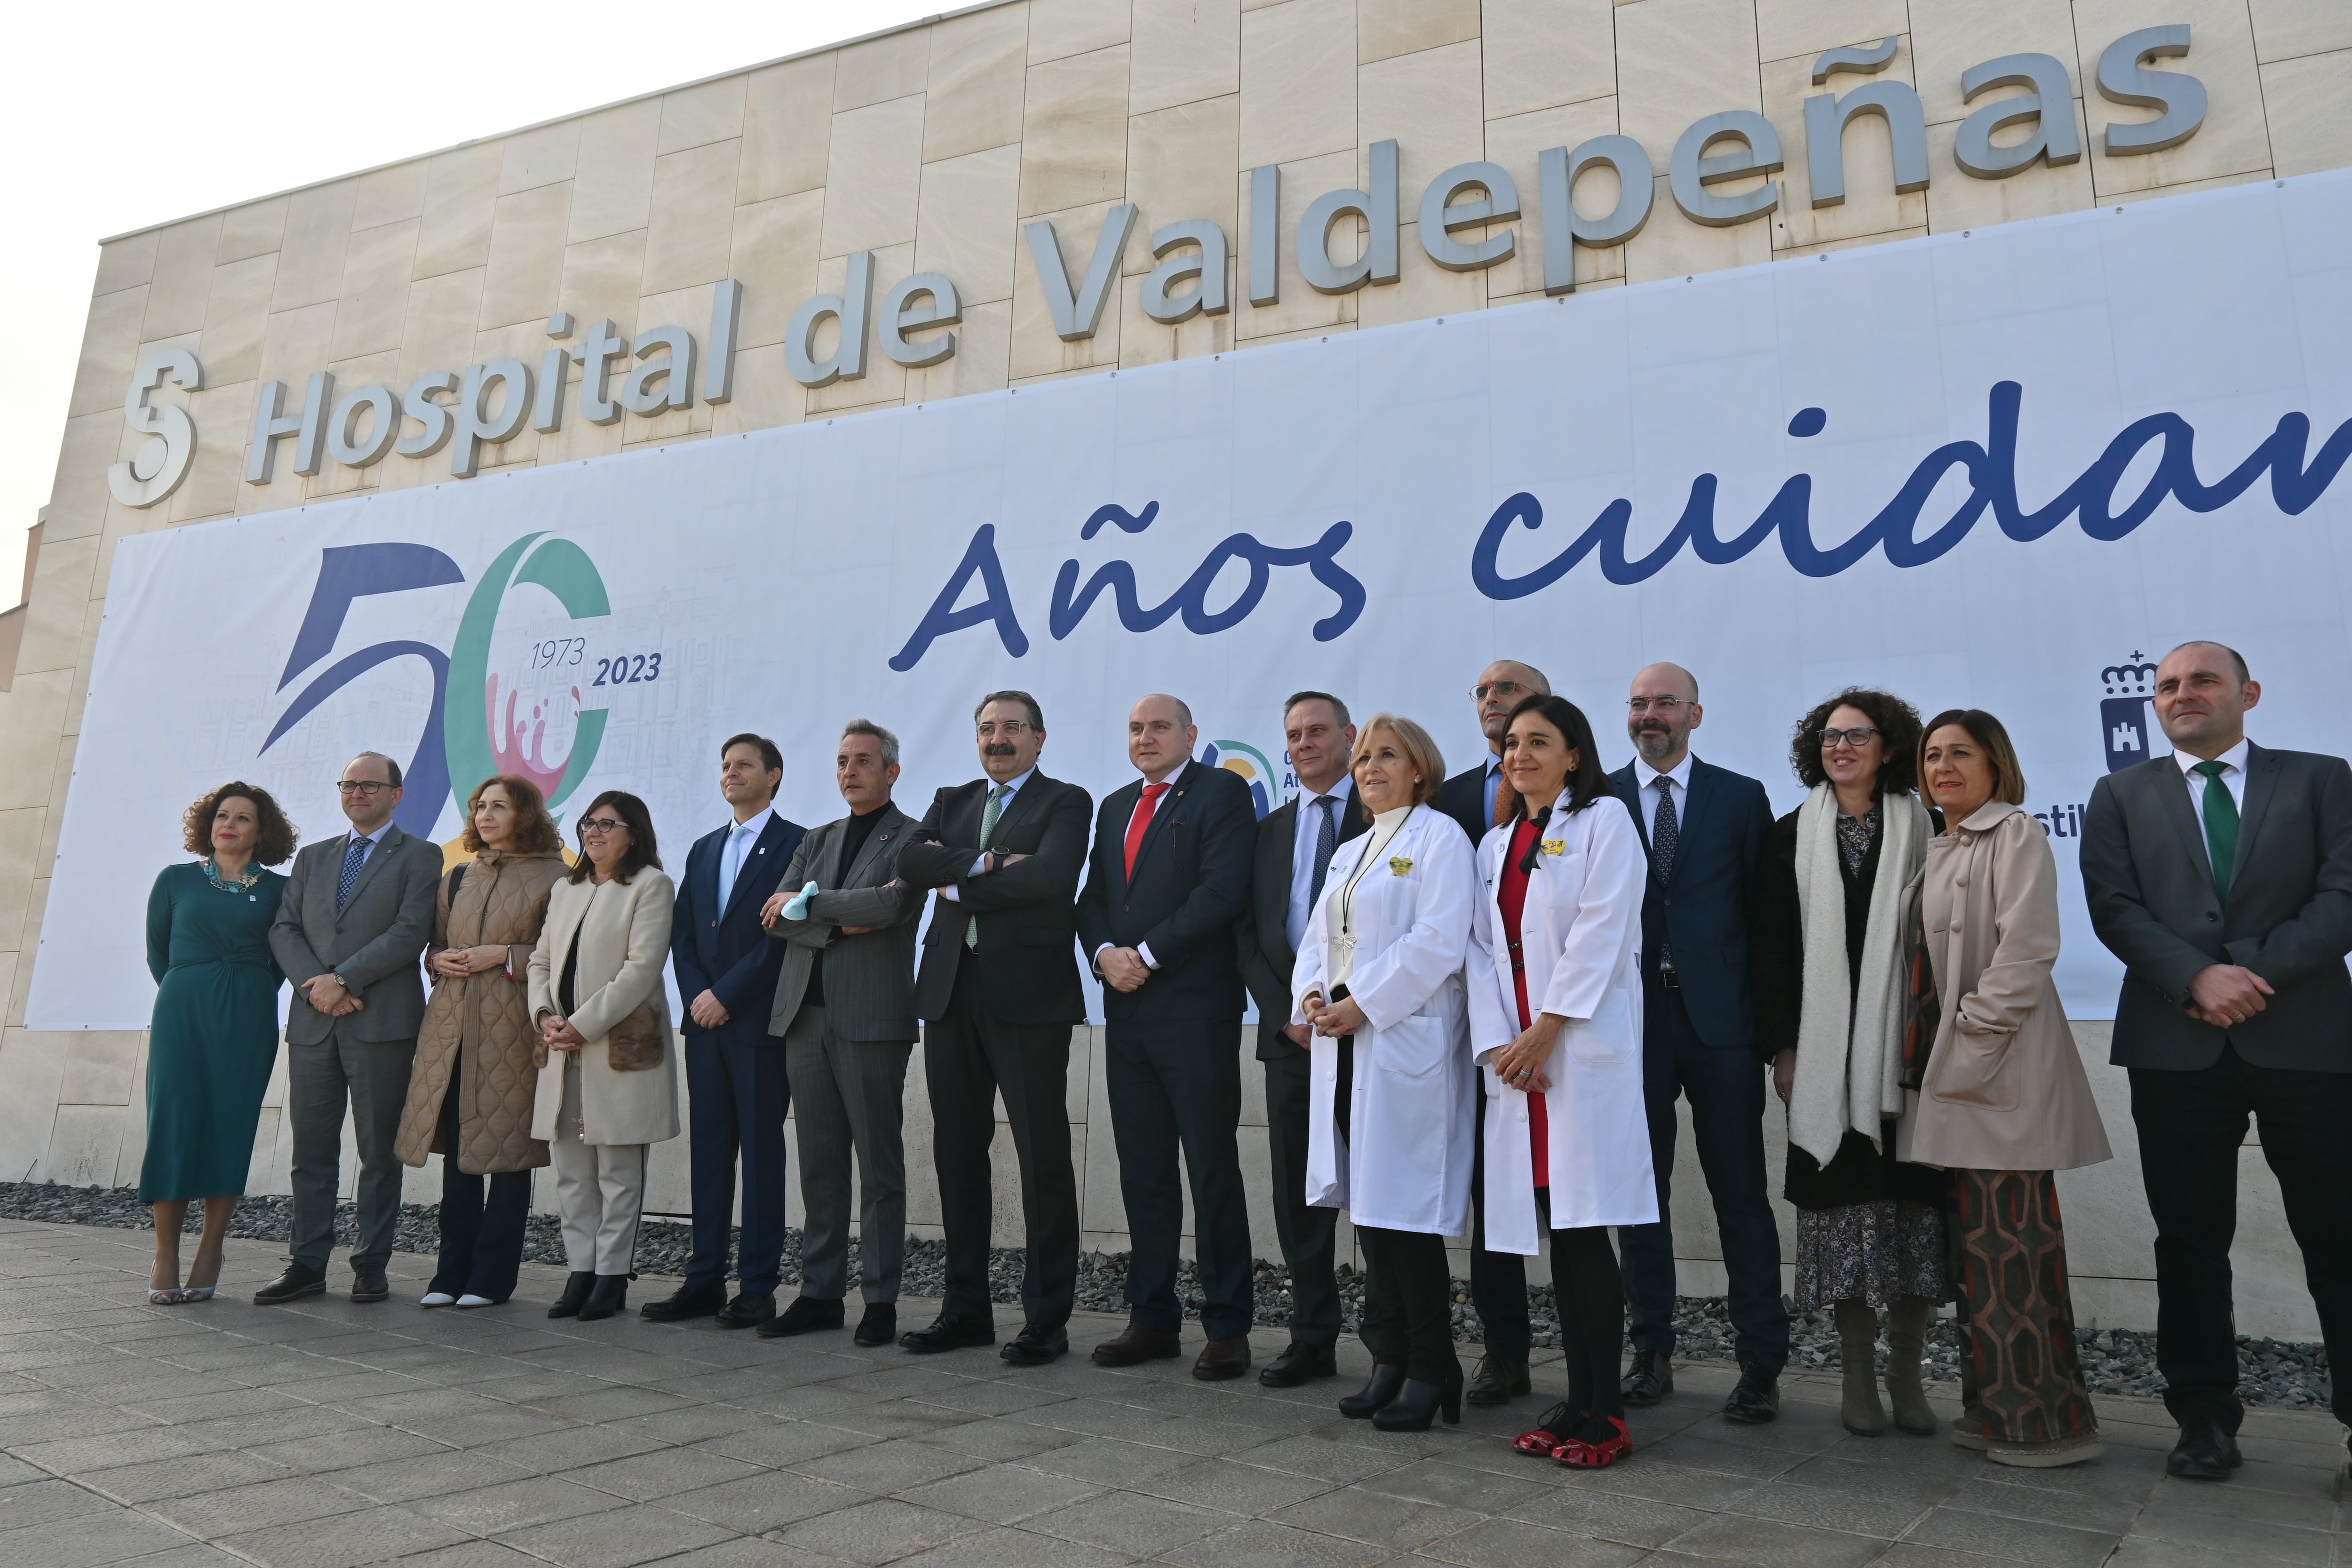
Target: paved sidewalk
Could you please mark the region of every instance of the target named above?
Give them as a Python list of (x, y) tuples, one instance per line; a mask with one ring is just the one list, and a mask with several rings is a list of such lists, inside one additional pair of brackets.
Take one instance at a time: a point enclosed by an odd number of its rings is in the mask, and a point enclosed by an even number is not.
[(393, 1302), (359, 1308), (339, 1296), (260, 1310), (245, 1298), (279, 1267), (270, 1245), (232, 1242), (222, 1299), (205, 1306), (155, 1310), (142, 1300), (150, 1237), (143, 1233), (5, 1221), (0, 1235), (0, 1566), (335, 1568), (397, 1560), (407, 1568), (620, 1568), (656, 1561), (709, 1568), (894, 1563), (1078, 1568), (1129, 1563), (1354, 1568), (1394, 1561), (1568, 1568), (1722, 1562), (1793, 1568), (2242, 1564), (2262, 1560), (2352, 1568), (2336, 1477), (2341, 1429), (2324, 1415), (2257, 1413), (2246, 1423), (2246, 1468), (2227, 1485), (2198, 1487), (2161, 1476), (2171, 1428), (2147, 1401), (2100, 1400), (2110, 1449), (2095, 1465), (2044, 1473), (1997, 1469), (1938, 1439), (1849, 1437), (1836, 1422), (1832, 1381), (1791, 1379), (1779, 1423), (1732, 1427), (1715, 1415), (1729, 1371), (1691, 1364), (1666, 1405), (1636, 1415), (1641, 1453), (1609, 1471), (1582, 1476), (1511, 1454), (1505, 1442), (1560, 1380), (1539, 1364), (1537, 1399), (1423, 1436), (1381, 1436), (1331, 1408), (1367, 1364), (1350, 1342), (1340, 1382), (1278, 1394), (1246, 1381), (1203, 1386), (1178, 1361), (1128, 1373), (1091, 1368), (1082, 1352), (1117, 1325), (1096, 1316), (1071, 1324), (1081, 1352), (1046, 1370), (1017, 1371), (979, 1350), (925, 1359), (853, 1348), (845, 1332), (770, 1342), (704, 1323), (668, 1329), (629, 1317), (580, 1327), (544, 1319), (561, 1273), (530, 1267), (516, 1302), (475, 1315), (417, 1310), (425, 1260), (395, 1258)]

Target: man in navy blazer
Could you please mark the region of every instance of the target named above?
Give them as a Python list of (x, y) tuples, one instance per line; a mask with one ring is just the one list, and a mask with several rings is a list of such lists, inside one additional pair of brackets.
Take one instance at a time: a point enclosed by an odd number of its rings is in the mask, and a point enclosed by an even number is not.
[(1777, 1378), (1789, 1358), (1790, 1328), (1780, 1300), (1779, 1234), (1769, 1202), (1762, 1130), (1766, 1064), (1759, 1051), (1748, 970), (1748, 910), (1759, 850), (1774, 819), (1761, 783), (1692, 757), (1688, 738), (1703, 719), (1696, 678), (1679, 666), (1661, 662), (1639, 671), (1631, 687), (1627, 724), (1638, 758), (1610, 779), (1642, 833), (1652, 868), (1643, 901), (1644, 1082), (1661, 1219), (1619, 1231), (1635, 1362), (1623, 1384), (1627, 1404), (1654, 1404), (1672, 1390), (1675, 1260), (1669, 1201), (1677, 1131), (1676, 1097), (1689, 1099), (1696, 1149), (1716, 1211), (1740, 1378), (1722, 1411), (1735, 1422), (1769, 1423), (1778, 1415)]
[[(688, 1005), (684, 1053), (689, 1098), (693, 1248), (680, 1289), (640, 1308), (643, 1317), (663, 1322), (712, 1315), (729, 1328), (752, 1327), (772, 1319), (786, 1221), (786, 1149), (782, 1125), (791, 1097), (782, 1042), (767, 1032), (783, 949), (760, 924), (760, 913), (806, 831), (772, 810), (782, 776), (782, 754), (774, 741), (745, 732), (722, 745), (720, 789), (732, 812), (731, 823), (698, 840), (689, 851), (675, 904), (672, 960), (680, 994)], [(739, 1155), (743, 1177), (737, 1295), (728, 1300), (729, 1237)]]

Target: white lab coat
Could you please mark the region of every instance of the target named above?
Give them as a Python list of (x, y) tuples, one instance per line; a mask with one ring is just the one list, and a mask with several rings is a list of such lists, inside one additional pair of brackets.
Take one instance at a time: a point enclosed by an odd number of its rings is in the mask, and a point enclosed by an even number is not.
[[(1357, 1225), (1449, 1236), (1469, 1229), (1475, 1130), (1475, 1078), (1469, 1047), (1465, 962), (1486, 984), (1486, 955), (1469, 942), (1477, 903), (1473, 849), (1454, 822), (1426, 805), (1414, 807), (1358, 886), (1352, 909), (1356, 941), (1347, 988), (1366, 1015), (1367, 1026), (1355, 1036), (1349, 1120), (1352, 1138), (1342, 1139), (1337, 1122), (1338, 1041), (1314, 1037), (1306, 1199), (1311, 1205), (1349, 1209)], [(1300, 944), (1292, 979), (1293, 1023), (1306, 1022), (1297, 1000), (1312, 991), (1329, 994), (1330, 938), (1340, 923), (1337, 900), (1367, 848), (1381, 836), (1377, 826), (1337, 848)]]
[[(1643, 1090), (1641, 915), (1647, 876), (1646, 855), (1628, 810), (1613, 793), (1605, 793), (1582, 811), (1565, 816), (1557, 805), (1543, 832), (1524, 908), (1522, 949), (1530, 1013), (1555, 1013), (1569, 1019), (1546, 1066), (1550, 1218), (1553, 1228), (1647, 1224), (1659, 1219)], [(1475, 862), (1483, 887), (1475, 936), (1488, 955), (1485, 982), (1470, 997), (1472, 1037), (1486, 1087), (1486, 1241), (1495, 1250), (1534, 1256), (1539, 1247), (1527, 1095), (1495, 1077), (1492, 1057), (1522, 1033), (1499, 893), (1511, 828), (1496, 827), (1480, 843)]]

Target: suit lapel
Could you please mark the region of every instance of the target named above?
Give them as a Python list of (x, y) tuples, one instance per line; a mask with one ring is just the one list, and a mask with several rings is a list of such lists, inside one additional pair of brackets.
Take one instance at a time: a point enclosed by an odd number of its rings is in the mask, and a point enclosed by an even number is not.
[[(720, 921), (724, 921), (742, 899), (755, 868), (782, 833), (784, 821), (779, 816), (772, 816), (769, 823), (751, 846), (746, 849), (725, 908), (720, 912)], [(720, 864), (715, 869), (722, 869), (727, 839), (722, 837), (719, 844)]]
[[(1194, 782), (1195, 770), (1202, 765), (1190, 761), (1168, 780), (1171, 787), (1159, 799), (1134, 858), (1138, 868), (1142, 866), (1169, 818)], [(1135, 787), (1139, 804), (1142, 785), (1139, 783)]]
[[(2190, 803), (2185, 780), (2176, 762), (2168, 755), (2144, 765), (2150, 770), (2149, 786), (2157, 792), (2159, 810), (2172, 822), (2181, 837), (2183, 847), (2196, 871), (2210, 884), (2211, 861), (2200, 818)], [(2240, 855), (2242, 860), (2245, 835), (2242, 832)], [(2251, 769), (2247, 794), (2252, 800)]]
[(1634, 781), (1634, 771), (1630, 767), (1611, 776), (1612, 787), (1626, 806), (1633, 821), (1646, 857), (1652, 850), (1650, 832), (1652, 823), (1643, 814), (1641, 793)]
[(1274, 906), (1286, 912), (1292, 890), (1297, 836), (1304, 801), (1302, 796), (1296, 796), (1268, 815), (1261, 829), (1280, 850), (1278, 861), (1269, 868), (1268, 886), (1273, 894)]
[[(1009, 825), (1019, 822), (1040, 793), (1038, 786), (1047, 782), (1041, 773), (1033, 772), (1028, 782), (1016, 791), (1001, 813), (990, 837), (992, 841), (1003, 833)], [(996, 786), (992, 782), (984, 780), (979, 797), (980, 815), (975, 820), (975, 827), (985, 821), (986, 795)], [(978, 847), (984, 850), (990, 847), (990, 843), (983, 842)]]
[[(370, 883), (381, 865), (390, 858), (390, 853), (406, 836), (395, 826), (388, 827), (368, 854), (353, 884), (349, 897), (342, 901), (341, 908), (347, 908), (356, 902), (361, 893)], [(336, 861), (336, 881), (340, 880), (340, 855)], [(342, 853), (348, 855), (349, 838), (348, 833)]]
[(1680, 816), (1676, 825), (1678, 844), (1674, 870), (1677, 875), (1686, 860), (1680, 851), (1680, 843), (1696, 838), (1696, 827), (1717, 792), (1712, 769), (1694, 758), (1689, 784), (1685, 790)]
[(870, 885), (857, 880), (887, 844), (896, 837), (906, 819), (893, 804), (884, 806), (882, 819), (868, 835), (854, 862), (845, 868), (838, 866), (838, 841), (830, 857), (835, 863), (831, 885), (836, 889)]
[(2279, 765), (2277, 757), (2266, 750), (2250, 745), (2245, 776), (2240, 831), (2235, 847), (2229, 886), (2234, 890), (2239, 887), (2245, 869), (2250, 865), (2253, 844), (2276, 790)]

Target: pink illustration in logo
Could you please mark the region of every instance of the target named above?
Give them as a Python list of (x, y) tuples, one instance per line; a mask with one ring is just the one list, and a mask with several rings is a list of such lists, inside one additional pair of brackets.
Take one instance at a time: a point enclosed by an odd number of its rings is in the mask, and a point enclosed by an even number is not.
[[(498, 712), (499, 678), (494, 672), (488, 679), (486, 706), (496, 771), (528, 778), (548, 798), (554, 799), (569, 768), (570, 755), (551, 765), (542, 759), (547, 726), (545, 707), (535, 704), (528, 723), (516, 718), (520, 689), (509, 689), (503, 723)], [(582, 707), (580, 689), (571, 689), (576, 715)]]

